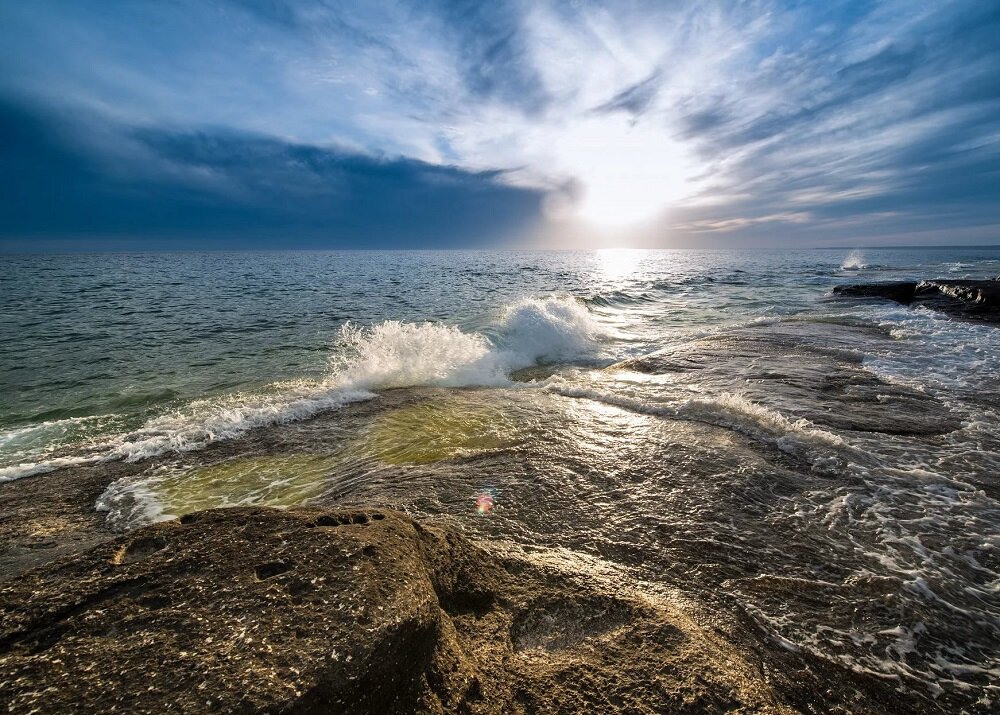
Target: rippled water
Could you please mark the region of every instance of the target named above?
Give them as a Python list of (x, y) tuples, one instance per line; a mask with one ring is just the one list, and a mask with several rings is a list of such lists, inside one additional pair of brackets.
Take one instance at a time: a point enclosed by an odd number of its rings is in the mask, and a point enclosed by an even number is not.
[(377, 503), (452, 521), (473, 535), (522, 548), (555, 548), (622, 566), (643, 581), (677, 586), (718, 608), (741, 613), (777, 646), (898, 684), (945, 708), (989, 711), (996, 703), (1000, 636), (1000, 328), (884, 302), (833, 300), (829, 292), (837, 283), (927, 277), (994, 277), (1000, 274), (1000, 249), (928, 249), (777, 252), (712, 251), (263, 253), (5, 257), (0, 265), (0, 374), (4, 397), (0, 422), (0, 480), (40, 475), (58, 489), (57, 467), (121, 459), (137, 461), (134, 473), (111, 484), (97, 505), (118, 529), (203, 508), (238, 504)]

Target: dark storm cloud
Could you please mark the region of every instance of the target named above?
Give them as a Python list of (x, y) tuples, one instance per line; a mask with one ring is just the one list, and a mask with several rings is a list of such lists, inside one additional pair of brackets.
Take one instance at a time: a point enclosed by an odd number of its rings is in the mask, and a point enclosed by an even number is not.
[[(518, 231), (538, 216), (539, 198), (537, 192), (500, 185), (498, 172), (470, 172), (408, 159), (381, 158), (227, 131), (179, 132), (160, 129), (107, 126), (92, 117), (85, 127), (101, 137), (86, 133), (68, 134), (58, 122), (9, 105), (0, 105), (0, 174), (6, 189), (0, 197), (0, 217), (8, 244), (25, 251), (39, 238), (87, 234), (102, 240), (126, 236), (139, 247), (161, 235), (194, 236), (211, 246), (238, 243), (296, 246), (394, 247), (411, 245), (414, 240), (427, 247), (490, 245)], [(118, 147), (111, 155), (100, 146), (110, 138)]]

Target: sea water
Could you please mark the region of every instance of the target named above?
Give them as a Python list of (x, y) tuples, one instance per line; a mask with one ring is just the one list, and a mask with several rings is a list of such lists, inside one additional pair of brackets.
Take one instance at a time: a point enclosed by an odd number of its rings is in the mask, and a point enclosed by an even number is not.
[(881, 300), (835, 300), (831, 289), (843, 283), (930, 278), (992, 278), (1000, 275), (1000, 249), (988, 248), (789, 251), (389, 252), (154, 253), (0, 257), (0, 480), (49, 479), (58, 491), (61, 469), (132, 463), (130, 475), (112, 481), (97, 503), (113, 529), (128, 529), (202, 508), (248, 504), (379, 504), (453, 522), (478, 537), (520, 548), (554, 549), (622, 567), (640, 579), (678, 586), (709, 603), (747, 615), (782, 648), (803, 651), (957, 706), (996, 703), (1000, 620), (1000, 328)]

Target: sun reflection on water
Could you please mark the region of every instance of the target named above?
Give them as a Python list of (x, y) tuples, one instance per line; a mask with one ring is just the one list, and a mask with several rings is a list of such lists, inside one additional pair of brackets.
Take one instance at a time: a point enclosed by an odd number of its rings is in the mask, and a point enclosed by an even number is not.
[(603, 277), (610, 280), (619, 280), (634, 274), (646, 253), (643, 249), (621, 248), (606, 248), (594, 252), (598, 262), (598, 269)]

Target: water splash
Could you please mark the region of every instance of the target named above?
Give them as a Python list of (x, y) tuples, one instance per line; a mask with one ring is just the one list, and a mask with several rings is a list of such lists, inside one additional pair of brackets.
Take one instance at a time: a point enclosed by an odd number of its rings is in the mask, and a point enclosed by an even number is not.
[(849, 252), (849, 253), (842, 262), (840, 268), (847, 271), (853, 271), (862, 270), (870, 267), (870, 265), (865, 262), (863, 251), (856, 249)]
[(55, 455), (0, 468), (0, 482), (52, 471), (61, 467), (119, 459), (135, 461), (170, 452), (185, 452), (200, 449), (212, 443), (238, 437), (254, 429), (303, 419), (355, 402), (374, 398), (379, 390), (420, 386), (456, 387), (508, 385), (510, 372), (542, 362), (577, 360), (600, 355), (600, 342), (605, 333), (583, 304), (568, 296), (519, 299), (503, 308), (491, 327), (492, 336), (464, 332), (456, 327), (438, 323), (407, 323), (391, 320), (365, 327), (347, 324), (342, 327), (332, 351), (330, 371), (323, 379), (277, 382), (258, 392), (240, 392), (190, 402), (182, 407), (154, 417), (135, 430), (113, 436), (73, 456)]

